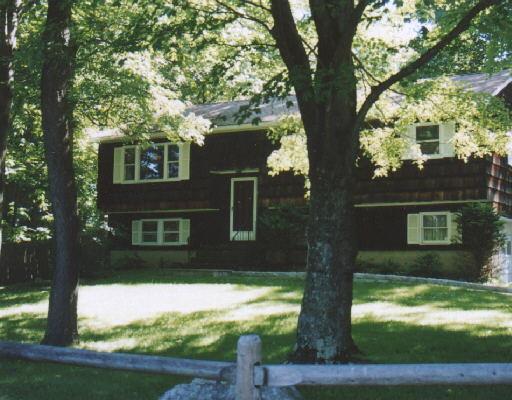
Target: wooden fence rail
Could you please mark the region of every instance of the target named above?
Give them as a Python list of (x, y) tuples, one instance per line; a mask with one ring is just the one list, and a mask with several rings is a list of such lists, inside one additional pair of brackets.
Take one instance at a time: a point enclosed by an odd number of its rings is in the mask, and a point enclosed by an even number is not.
[[(52, 346), (24, 344), (12, 342), (0, 341), (0, 357), (20, 359), (35, 361), (42, 361), (82, 366), (160, 374), (178, 375), (216, 380), (228, 380), (229, 376), (228, 371), (235, 368), (235, 363), (187, 359), (119, 353), (99, 352), (81, 349), (57, 347)], [(224, 379), (223, 372), (228, 377)]]
[(241, 336), (238, 342), (236, 363), (209, 361), (117, 353), (106, 353), (87, 350), (15, 343), (11, 342), (0, 342), (0, 357), (52, 362), (75, 365), (161, 374), (188, 376), (227, 382), (235, 384), (236, 400), (253, 400), (259, 398), (260, 387), (269, 386), (317, 385), (321, 386), (342, 385), (356, 386), (361, 385), (463, 385), (512, 384), (512, 363), (469, 363), (447, 364), (359, 364), (337, 365), (261, 365), (261, 339), (256, 335)]

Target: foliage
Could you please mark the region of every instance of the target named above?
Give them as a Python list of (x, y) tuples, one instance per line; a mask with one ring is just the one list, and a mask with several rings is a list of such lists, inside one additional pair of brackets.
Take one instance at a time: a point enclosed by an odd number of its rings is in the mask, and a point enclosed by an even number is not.
[(486, 281), (495, 276), (496, 272), (493, 262), (493, 257), (504, 245), (506, 237), (503, 231), (504, 222), (500, 219), (500, 215), (494, 210), (490, 204), (484, 203), (473, 203), (463, 207), (456, 215), (457, 228), (459, 240), (461, 240), (464, 247), (471, 252), (475, 261), (475, 268), (468, 271), (468, 277), (472, 280), (481, 282)]
[[(395, 171), (402, 165), (404, 157), (411, 158), (421, 169), (426, 159), (415, 140), (408, 135), (408, 128), (411, 124), (425, 122), (441, 123), (446, 122), (455, 122), (456, 131), (452, 140), (457, 157), (466, 161), (471, 157), (482, 157), (494, 153), (505, 155), (510, 139), (508, 133), (512, 128), (512, 114), (502, 99), (489, 94), (471, 92), (447, 78), (437, 78), (414, 84), (401, 89), (405, 94), (384, 96), (369, 113), (367, 127), (361, 131), (361, 146), (363, 154), (371, 159), (376, 168), (374, 173), (376, 177), (385, 176), (391, 171)], [(306, 138), (300, 115), (287, 115), (281, 118), (277, 126), (270, 129), (269, 137), (280, 144), (279, 148), (271, 153), (267, 161), (271, 174), (288, 171), (307, 176), (309, 169)]]
[(259, 213), (258, 222), (259, 236), (269, 249), (276, 248), (287, 249), (296, 247), (304, 244), (305, 236), (305, 229), (307, 218), (307, 208), (294, 206), (282, 205), (277, 207), (264, 209)]
[(413, 261), (407, 271), (413, 276), (426, 277), (430, 277), (435, 278), (442, 277), (442, 263), (441, 259), (439, 255), (435, 253), (427, 253), (418, 257)]

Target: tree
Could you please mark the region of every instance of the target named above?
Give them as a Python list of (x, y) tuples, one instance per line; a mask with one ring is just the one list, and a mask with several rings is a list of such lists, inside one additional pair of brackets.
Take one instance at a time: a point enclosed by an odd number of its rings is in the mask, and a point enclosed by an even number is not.
[[(189, 0), (190, 9), (203, 11), (203, 18), (216, 16), (219, 21), (227, 19), (226, 25), (237, 25), (239, 30), (251, 31), (250, 40), (233, 43), (239, 47), (266, 43), (265, 51), (275, 56), (275, 76), (263, 86), (281, 97), (291, 91), (295, 93), (306, 139), (310, 190), (310, 208), (307, 235), (308, 246), (306, 283), (298, 325), (296, 346), (292, 360), (311, 362), (332, 362), (349, 360), (358, 350), (352, 338), (351, 313), (354, 265), (357, 252), (353, 203), (356, 161), (360, 148), (362, 131), (367, 127), (369, 113), (373, 111), (384, 93), (417, 78), (421, 71), (472, 26), (474, 20), (482, 21), (490, 14), (510, 23), (501, 7), (509, 6), (509, 1), (491, 0), (463, 0), (455, 2), (437, 2), (349, 0), (309, 0), (309, 7), (302, 1), (273, 0), (265, 1), (227, 0), (212, 0), (205, 2)], [(387, 21), (403, 28), (414, 23), (413, 37), (399, 43), (388, 44), (382, 37), (366, 38), (364, 32)], [(257, 95), (254, 103), (256, 107), (265, 96)], [(225, 15), (237, 17), (235, 23)], [(508, 56), (506, 51), (499, 56)]]
[(51, 204), (54, 216), (56, 252), (46, 332), (42, 343), (63, 346), (71, 344), (78, 339), (77, 317), (79, 231), (77, 209), (77, 193), (73, 165), (73, 104), (69, 96), (73, 78), (76, 49), (72, 39), (72, 0), (49, 0), (45, 27), (43, 35), (43, 61), (41, 81), (41, 97), (42, 127), (44, 135), (45, 151), (48, 168)]
[(18, 16), (20, 5), (20, 0), (1, 0), (0, 3), (0, 255), (1, 257), (2, 235), (2, 219), (4, 207), (5, 177), (5, 171), (7, 151), (7, 141), (8, 135), (11, 129), (13, 91), (12, 86), (14, 74), (13, 67), (13, 52), (15, 47), (18, 22)]
[(472, 254), (474, 263), (474, 268), (467, 270), (468, 279), (472, 281), (485, 282), (495, 277), (501, 272), (493, 259), (506, 243), (506, 236), (503, 229), (505, 224), (499, 215), (490, 204), (484, 203), (472, 203), (463, 207), (456, 215), (458, 241)]

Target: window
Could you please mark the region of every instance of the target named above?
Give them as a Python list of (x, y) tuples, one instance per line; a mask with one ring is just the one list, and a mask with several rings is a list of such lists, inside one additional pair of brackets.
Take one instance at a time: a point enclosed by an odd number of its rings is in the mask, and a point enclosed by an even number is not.
[(158, 242), (158, 221), (142, 221), (142, 243), (145, 244), (157, 244)]
[(449, 214), (445, 213), (441, 214), (422, 214), (422, 243), (433, 243), (446, 242), (448, 239), (448, 220)]
[(136, 220), (132, 221), (132, 245), (156, 245), (160, 246), (171, 245), (187, 245), (190, 234), (190, 222), (188, 219), (178, 218), (172, 219), (150, 219)]
[(163, 243), (177, 243), (180, 241), (179, 236), (180, 230), (179, 226), (180, 226), (179, 220), (166, 220), (168, 221), (163, 221)]
[(440, 136), (439, 125), (421, 125), (416, 127), (416, 143), (420, 145), (421, 152), (425, 155), (440, 155)]
[(124, 180), (129, 181), (133, 181), (135, 178), (136, 152), (136, 148), (134, 147), (127, 147), (124, 151)]
[(179, 147), (176, 145), (168, 145), (167, 148), (167, 173), (169, 178), (177, 178), (179, 175)]
[[(410, 125), (404, 133), (408, 143), (418, 145), (422, 155), (429, 159), (454, 157), (455, 153), (453, 140), (455, 133), (455, 123), (450, 121), (441, 123), (419, 123)], [(404, 155), (404, 159), (415, 159), (419, 156), (417, 149), (411, 147)]]
[(177, 144), (165, 143), (157, 143), (159, 144), (128, 146), (118, 147), (114, 149), (114, 160), (113, 183), (136, 183), (185, 180), (189, 178), (190, 143)]
[(446, 245), (450, 244), (456, 240), (457, 227), (453, 213), (441, 211), (443, 212), (425, 212), (417, 214), (407, 214), (407, 244), (432, 245)]

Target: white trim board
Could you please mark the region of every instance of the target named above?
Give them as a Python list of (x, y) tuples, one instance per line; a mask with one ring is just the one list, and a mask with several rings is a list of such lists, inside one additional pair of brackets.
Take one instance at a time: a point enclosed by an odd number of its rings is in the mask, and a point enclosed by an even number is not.
[(253, 173), (257, 173), (261, 170), (258, 168), (246, 168), (248, 169), (244, 169), (236, 170), (235, 169), (229, 170), (210, 170), (209, 172), (212, 174), (224, 175), (233, 174), (238, 174)]
[(474, 200), (458, 200), (436, 201), (414, 202), (394, 202), (386, 203), (358, 203), (353, 206), (357, 208), (374, 207), (382, 207), (405, 206), (411, 206), (432, 205), (459, 204), (469, 203), (486, 202), (491, 202), (487, 199), (476, 199)]
[(146, 210), (124, 211), (105, 211), (105, 214), (136, 214), (157, 213), (165, 213), (198, 212), (205, 212), (220, 211), (220, 209), (214, 208), (205, 208), (203, 209), (186, 209), (164, 210)]
[[(233, 125), (219, 126), (212, 128), (210, 132), (205, 135), (205, 136), (218, 134), (229, 133), (250, 132), (255, 131), (262, 131), (267, 129), (278, 124), (277, 119), (276, 121), (259, 123), (258, 125), (250, 124)], [(123, 142), (132, 142), (138, 140), (138, 138), (131, 136), (109, 136), (93, 138), (90, 138), (90, 141), (94, 143)], [(165, 134), (161, 133), (150, 135), (149, 139), (162, 139), (169, 137)]]

